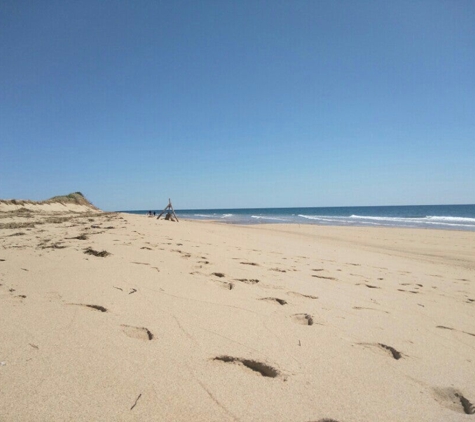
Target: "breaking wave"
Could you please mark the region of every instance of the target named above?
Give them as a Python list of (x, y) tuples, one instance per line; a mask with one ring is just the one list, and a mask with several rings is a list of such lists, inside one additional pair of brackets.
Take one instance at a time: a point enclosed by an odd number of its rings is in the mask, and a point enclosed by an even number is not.
[(262, 216), (251, 215), (251, 219), (252, 218), (260, 220), (278, 221), (283, 221), (290, 222), (290, 220), (288, 219), (276, 217)]
[(475, 218), (464, 217), (442, 216), (408, 217), (371, 216), (356, 215), (344, 216), (324, 216), (299, 214), (298, 216), (304, 219), (312, 220), (316, 223), (328, 223), (348, 225), (371, 225), (388, 226), (411, 227), (432, 227), (437, 226), (441, 228), (462, 228), (475, 229)]

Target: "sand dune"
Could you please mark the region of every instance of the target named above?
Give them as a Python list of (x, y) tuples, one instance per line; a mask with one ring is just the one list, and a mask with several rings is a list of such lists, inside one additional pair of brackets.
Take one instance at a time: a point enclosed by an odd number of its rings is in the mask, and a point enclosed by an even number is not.
[(191, 221), (171, 222), (135, 215), (104, 213), (81, 204), (1, 204), (0, 215), (0, 421), (100, 420), (241, 421), (466, 421), (475, 418), (475, 233), (468, 232), (365, 228), (272, 225), (240, 226)]

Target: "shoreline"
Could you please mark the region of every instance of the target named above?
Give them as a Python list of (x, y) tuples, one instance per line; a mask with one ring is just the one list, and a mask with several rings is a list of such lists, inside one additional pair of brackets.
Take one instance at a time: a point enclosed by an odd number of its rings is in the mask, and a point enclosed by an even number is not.
[(33, 213), (28, 219), (20, 215), (4, 217), (0, 221), (21, 225), (15, 228), (0, 227), (0, 315), (4, 328), (0, 333), (0, 377), (0, 415), (7, 420), (109, 420), (292, 421), (332, 419), (341, 422), (382, 420), (391, 421), (464, 421), (467, 415), (460, 398), (475, 403), (473, 348), (475, 344), (475, 245), (473, 231), (282, 224), (239, 225), (182, 219), (178, 223), (125, 213)]
[[(333, 207), (323, 208), (319, 207), (309, 208), (263, 208), (259, 209), (251, 208), (227, 209), (192, 210), (178, 210), (177, 214), (181, 218), (186, 218), (192, 220), (211, 221), (220, 221), (231, 224), (302, 224), (328, 226), (371, 227), (397, 227), (459, 230), (464, 231), (475, 231), (475, 205), (396, 206), (392, 207), (385, 206), (369, 207)], [(145, 211), (126, 211), (132, 214), (145, 214)]]
[[(285, 223), (265, 222), (247, 223), (223, 221), (218, 219), (195, 219), (178, 216), (180, 221), (203, 223), (208, 223), (244, 227), (269, 226), (273, 227), (288, 226), (319, 227), (327, 228), (370, 229), (382, 229), (411, 230), (434, 231), (434, 232), (441, 231), (454, 232), (471, 233), (475, 235), (475, 229), (466, 229), (448, 228), (444, 227), (440, 228), (426, 227), (419, 227), (380, 225), (374, 225), (370, 226), (366, 225), (349, 225), (306, 223)], [(140, 214), (132, 214), (122, 211), (116, 212), (120, 214), (122, 213), (128, 215), (142, 215)]]

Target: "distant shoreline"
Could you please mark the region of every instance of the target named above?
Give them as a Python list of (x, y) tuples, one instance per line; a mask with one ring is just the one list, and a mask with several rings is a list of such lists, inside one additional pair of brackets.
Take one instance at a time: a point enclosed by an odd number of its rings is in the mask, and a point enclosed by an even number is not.
[[(212, 209), (188, 210), (175, 210), (179, 218), (203, 221), (214, 221), (231, 224), (249, 225), (262, 224), (300, 224), (326, 226), (377, 227), (415, 228), (467, 231), (475, 231), (475, 205), (443, 205), (356, 207), (344, 207), (266, 208)], [(132, 214), (147, 214), (149, 210), (126, 210), (121, 212)], [(162, 211), (154, 210), (158, 213)]]

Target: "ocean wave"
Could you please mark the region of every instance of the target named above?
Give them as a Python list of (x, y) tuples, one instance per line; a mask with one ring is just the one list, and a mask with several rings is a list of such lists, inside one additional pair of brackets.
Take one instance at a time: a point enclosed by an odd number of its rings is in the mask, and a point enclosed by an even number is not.
[[(470, 227), (475, 224), (475, 218), (458, 217), (446, 216), (435, 216), (413, 217), (384, 217), (366, 216), (352, 215), (351, 218), (362, 220), (369, 220), (382, 221), (394, 223), (398, 222), (403, 223), (417, 223), (428, 224), (451, 225), (458, 225)], [(461, 224), (463, 223), (473, 223), (471, 224)]]
[(366, 216), (352, 215), (348, 218), (357, 219), (375, 220), (380, 221), (389, 221), (393, 222), (398, 221), (405, 222), (403, 221), (412, 222), (422, 219), (418, 217), (386, 217)]
[(251, 218), (257, 219), (261, 219), (275, 221), (288, 221), (288, 219), (281, 218), (275, 217), (259, 216), (251, 215)]
[(318, 220), (322, 217), (313, 216), (310, 216), (299, 214), (298, 217), (300, 217), (313, 220)]
[[(364, 225), (372, 225), (379, 226), (384, 225), (384, 221), (379, 221), (379, 217), (377, 221), (366, 221), (362, 218), (355, 221), (354, 216), (316, 216), (304, 215), (300, 214), (299, 217), (314, 221), (318, 224), (319, 223), (327, 223), (341, 225), (355, 225), (356, 223)], [(392, 221), (393, 225), (397, 221)]]
[(438, 222), (434, 222), (428, 221), (424, 224), (443, 226), (458, 227), (466, 227), (475, 228), (475, 224), (464, 224), (456, 223)]
[(349, 225), (359, 224), (363, 225), (413, 227), (417, 227), (458, 228), (464, 228), (475, 229), (475, 218), (444, 216), (405, 217), (373, 216), (354, 215), (348, 216), (324, 216), (299, 214), (298, 217), (314, 221), (316, 223), (329, 223)]
[(325, 216), (307, 215), (299, 214), (298, 217), (299, 217), (312, 220), (324, 220), (331, 221), (348, 219), (350, 217), (338, 216)]
[(437, 220), (455, 222), (455, 221), (464, 222), (474, 223), (475, 225), (475, 218), (462, 217), (444, 216), (427, 216), (426, 218), (430, 220)]

